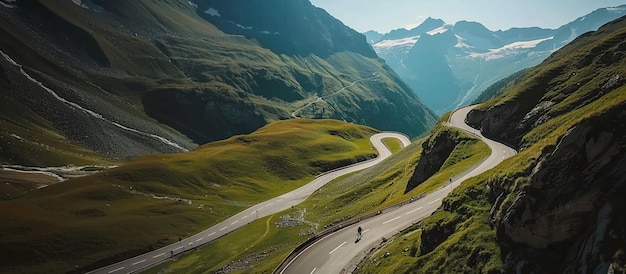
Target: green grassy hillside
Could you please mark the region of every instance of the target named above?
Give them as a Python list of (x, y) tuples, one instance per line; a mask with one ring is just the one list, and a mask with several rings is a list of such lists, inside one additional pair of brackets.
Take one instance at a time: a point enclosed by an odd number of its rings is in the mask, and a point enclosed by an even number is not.
[[(177, 0), (157, 1), (98, 1), (102, 12), (82, 8), (69, 1), (48, 1), (24, 0), (16, 3), (17, 9), (0, 9), (0, 49), (8, 56), (23, 66), (30, 75), (64, 98), (121, 125), (166, 138), (186, 148), (251, 132), (271, 122), (291, 118), (292, 112), (322, 96), (324, 100), (302, 110), (298, 116), (306, 118), (332, 118), (374, 127), (383, 130), (397, 130), (414, 137), (423, 133), (435, 123), (434, 114), (422, 105), (414, 93), (373, 52), (362, 36), (306, 2), (303, 9), (294, 10), (293, 20), (304, 20), (309, 16), (319, 16), (312, 31), (322, 36), (327, 34), (337, 38), (349, 37), (350, 42), (335, 50), (322, 47), (324, 54), (282, 53), (252, 37), (241, 35), (226, 34), (207, 21), (202, 10), (189, 1)], [(43, 135), (48, 130), (80, 148), (114, 158), (126, 159), (153, 153), (172, 153), (180, 150), (106, 122), (100, 121), (57, 100), (21, 75), (17, 67), (0, 57), (1, 73), (12, 77), (0, 77), (1, 96), (11, 98), (15, 107), (25, 111), (3, 113), (3, 121), (16, 120), (25, 115), (45, 121), (46, 127), (36, 126), (27, 128)], [(297, 34), (282, 39), (294, 39), (293, 45), (301, 44)], [(323, 26), (332, 23), (334, 32)], [(79, 161), (71, 158), (58, 164)], [(24, 164), (38, 164), (26, 158)], [(297, 21), (298, 25), (308, 26), (307, 22)], [(24, 158), (28, 156), (16, 155), (10, 159)], [(236, 11), (237, 5), (225, 6)], [(5, 128), (8, 135), (13, 129)], [(266, 12), (275, 10), (269, 6)]]
[(210, 226), (249, 206), (294, 189), (313, 179), (316, 174), (336, 167), (376, 156), (368, 138), (377, 131), (370, 128), (333, 120), (314, 120), (300, 119), (273, 123), (260, 129), (252, 134), (235, 136), (226, 140), (207, 144), (189, 153), (145, 156), (122, 166), (94, 175), (71, 180), (35, 191), (12, 200), (0, 203), (0, 258), (0, 272), (22, 272), (27, 273), (85, 271), (174, 242)]
[[(424, 139), (416, 141), (376, 166), (360, 172), (340, 177), (314, 193), (310, 198), (295, 207), (259, 220), (182, 257), (149, 270), (149, 273), (176, 272), (193, 273), (222, 271), (240, 273), (267, 273), (273, 271), (284, 258), (299, 244), (308, 239), (314, 234), (348, 219), (375, 212), (386, 207), (435, 190), (445, 184), (452, 174), (460, 174), (486, 157), (490, 149), (483, 143), (468, 136), (463, 132), (441, 126), (440, 131), (450, 130), (450, 134), (463, 138), (464, 142), (454, 148), (451, 158), (443, 168), (428, 180), (408, 193), (404, 191), (420, 158)], [(445, 117), (439, 121), (446, 121)]]
[(520, 148), (520, 153), (488, 172), (469, 180), (453, 191), (443, 202), (443, 206), (411, 231), (397, 237), (393, 243), (380, 249), (394, 254), (386, 258), (380, 253), (375, 254), (362, 266), (361, 273), (401, 272), (406, 273), (506, 273), (512, 272), (565, 273), (603, 271), (610, 268), (617, 272), (624, 270), (624, 249), (623, 196), (625, 191), (622, 177), (624, 168), (624, 107), (626, 103), (626, 89), (623, 78), (626, 73), (626, 19), (622, 18), (603, 26), (599, 31), (584, 35), (555, 53), (542, 64), (526, 71), (501, 95), (483, 104), (470, 114), (469, 121), (483, 130), (483, 134)]

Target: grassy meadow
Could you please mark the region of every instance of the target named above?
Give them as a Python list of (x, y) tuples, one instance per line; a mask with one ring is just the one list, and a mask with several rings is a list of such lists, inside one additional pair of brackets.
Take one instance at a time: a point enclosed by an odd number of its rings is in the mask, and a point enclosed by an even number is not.
[[(404, 191), (420, 156), (424, 139), (419, 139), (406, 148), (398, 150), (400, 146), (397, 141), (385, 140), (384, 143), (396, 152), (388, 159), (369, 169), (340, 177), (317, 191), (305, 201), (291, 209), (263, 218), (194, 251), (149, 270), (148, 273), (160, 273), (169, 271), (189, 273), (212, 273), (222, 270), (234, 271), (234, 273), (271, 273), (286, 256), (299, 244), (326, 227), (356, 216), (368, 214), (418, 195), (435, 190), (445, 184), (451, 174), (460, 174), (489, 155), (489, 148), (483, 143), (474, 139), (456, 147), (452, 154), (455, 160), (451, 160), (447, 166), (430, 179), (408, 193)], [(298, 225), (288, 227), (278, 226), (280, 218), (299, 219)], [(448, 128), (463, 137), (468, 137), (462, 132)]]
[(189, 236), (216, 223), (249, 206), (292, 190), (308, 182), (323, 171), (377, 156), (368, 139), (377, 130), (334, 120), (314, 120), (299, 119), (273, 123), (251, 134), (235, 136), (229, 139), (204, 145), (189, 153), (145, 156), (113, 169), (90, 176), (70, 180), (38, 190), (0, 204), (0, 255), (3, 259), (0, 265), (0, 272), (23, 272), (27, 273), (85, 271), (174, 242), (183, 237)]

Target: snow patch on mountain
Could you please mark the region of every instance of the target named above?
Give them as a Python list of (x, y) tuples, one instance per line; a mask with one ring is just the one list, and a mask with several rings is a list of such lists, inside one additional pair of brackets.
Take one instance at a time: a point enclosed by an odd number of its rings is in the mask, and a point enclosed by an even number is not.
[(213, 8), (210, 8), (206, 10), (205, 9), (204, 13), (215, 17), (221, 17), (221, 16), (218, 11), (219, 10), (217, 10)]
[(247, 30), (249, 30), (253, 28), (250, 26), (244, 26), (238, 23), (236, 23), (232, 21), (229, 20), (228, 22), (238, 27), (239, 28)]
[(626, 11), (626, 7), (622, 6), (618, 7), (612, 7), (606, 8), (607, 11), (612, 12), (616, 12), (621, 13)]
[[(377, 42), (373, 45), (374, 49), (378, 52), (399, 48), (404, 49), (408, 52), (417, 42), (422, 35), (414, 35), (409, 37), (397, 39), (388, 39)], [(433, 36), (434, 35), (444, 33), (450, 29), (452, 25), (443, 25), (445, 26), (438, 27), (427, 32), (425, 34)]]
[(506, 45), (500, 49), (496, 49), (496, 51), (500, 50), (517, 49), (522, 49), (533, 48), (537, 46), (540, 43), (544, 41), (550, 40), (554, 38), (554, 36), (553, 36), (545, 38), (528, 41), (513, 42), (513, 43)]
[(451, 25), (445, 25), (440, 27), (427, 32), (425, 33), (432, 36), (433, 35), (444, 33), (449, 30), (450, 26)]
[(550, 37), (539, 39), (527, 41), (523, 41), (515, 42), (508, 44), (500, 48), (494, 49), (489, 49), (489, 52), (485, 53), (471, 53), (469, 57), (476, 58), (482, 58), (486, 60), (493, 60), (503, 58), (512, 55), (519, 54), (520, 50), (531, 49), (537, 46), (541, 42), (553, 39), (554, 37)]
[(386, 50), (399, 47), (405, 47), (409, 49), (414, 46), (415, 43), (419, 40), (420, 36), (414, 36), (406, 38), (393, 40), (384, 40), (377, 43), (373, 45), (374, 49), (377, 51), (382, 50)]
[(455, 34), (456, 40), (457, 38), (457, 44), (453, 47), (458, 48), (466, 48), (468, 49), (473, 48), (473, 47), (464, 42), (467, 40), (460, 36)]
[(260, 34), (271, 35), (278, 35), (281, 33), (277, 32), (272, 32), (265, 30), (263, 31), (259, 31)]
[(465, 44), (471, 47), (484, 49), (493, 48), (499, 45), (493, 41), (500, 41), (495, 35), (485, 36), (481, 36), (475, 35), (471, 33), (462, 31), (457, 33), (456, 31), (457, 37), (462, 37)]

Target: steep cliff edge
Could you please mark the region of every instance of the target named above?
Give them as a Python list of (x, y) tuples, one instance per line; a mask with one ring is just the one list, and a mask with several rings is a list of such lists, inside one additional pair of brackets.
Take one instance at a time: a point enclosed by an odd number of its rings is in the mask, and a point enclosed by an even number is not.
[(454, 129), (448, 128), (438, 124), (438, 126), (434, 129), (432, 134), (427, 141), (422, 143), (422, 147), (423, 149), (419, 160), (409, 181), (406, 186), (405, 193), (409, 192), (435, 174), (445, 166), (453, 164), (454, 157), (450, 157), (456, 149), (461, 149), (468, 143), (477, 141), (472, 139)]
[(585, 120), (571, 128), (559, 140), (556, 146), (546, 147), (534, 166), (526, 185), (508, 194), (515, 199), (503, 205), (502, 201), (494, 203), (493, 208), (500, 208), (500, 212), (493, 214), (492, 223), (496, 226), (499, 241), (505, 254), (505, 271), (562, 271), (570, 273), (605, 273), (611, 267), (623, 267), (626, 262), (623, 257), (626, 245), (626, 227), (623, 196), (626, 192), (626, 140), (623, 134), (626, 130), (626, 101), (605, 113)]

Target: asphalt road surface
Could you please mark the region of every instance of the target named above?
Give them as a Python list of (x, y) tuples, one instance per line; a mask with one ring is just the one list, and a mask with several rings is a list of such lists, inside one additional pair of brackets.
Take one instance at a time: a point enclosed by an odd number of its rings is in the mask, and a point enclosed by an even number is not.
[[(360, 222), (331, 234), (310, 246), (295, 257), (281, 273), (337, 273), (350, 272), (361, 256), (368, 248), (380, 241), (382, 237), (390, 237), (403, 229), (432, 214), (441, 204), (443, 198), (457, 186), (467, 179), (482, 173), (494, 167), (506, 159), (515, 155), (517, 151), (505, 145), (483, 137), (480, 132), (468, 126), (464, 121), (467, 114), (473, 107), (467, 107), (456, 111), (448, 122), (449, 126), (455, 127), (464, 130), (481, 139), (492, 149), (491, 155), (478, 166), (459, 178), (452, 178), (452, 182), (436, 191), (424, 197), (397, 209)], [(358, 225), (362, 227), (363, 233), (360, 241), (355, 243)]]
[(387, 132), (373, 135), (370, 140), (374, 147), (378, 152), (378, 157), (374, 159), (354, 164), (325, 173), (317, 177), (309, 183), (295, 190), (272, 199), (253, 206), (233, 216), (218, 224), (190, 237), (164, 247), (90, 272), (88, 273), (131, 273), (146, 269), (191, 249), (208, 243), (218, 238), (255, 220), (284, 210), (298, 204), (303, 201), (315, 191), (336, 178), (341, 176), (373, 166), (381, 162), (392, 154), (390, 150), (382, 143), (382, 139), (391, 138), (398, 139), (404, 147), (410, 145), (410, 140), (405, 135), (397, 133)]

